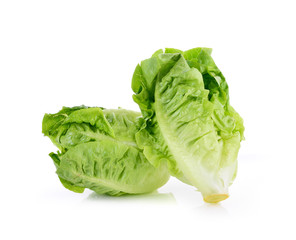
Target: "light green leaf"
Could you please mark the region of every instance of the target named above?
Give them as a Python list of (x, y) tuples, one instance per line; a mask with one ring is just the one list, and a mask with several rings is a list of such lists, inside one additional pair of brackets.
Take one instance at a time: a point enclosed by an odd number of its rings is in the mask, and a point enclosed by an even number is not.
[(220, 201), (228, 197), (228, 189), (235, 177), (237, 168), (237, 156), (244, 129), (242, 119), (229, 104), (228, 86), (223, 75), (215, 64), (211, 56), (211, 49), (205, 48), (196, 48), (184, 52), (176, 49), (166, 49), (165, 53), (155, 54), (149, 59), (142, 61), (141, 65), (137, 66), (136, 72), (146, 73), (139, 77), (134, 75), (132, 85), (138, 87), (133, 98), (139, 106), (143, 114), (145, 121), (140, 132), (136, 134), (137, 143), (142, 148), (147, 159), (155, 166), (160, 162), (167, 161), (171, 174), (183, 181), (193, 185), (203, 194), (205, 201), (212, 202)]
[(169, 177), (165, 161), (156, 168), (148, 162), (142, 151), (136, 143), (135, 136), (140, 129), (144, 121), (140, 114), (136, 112), (121, 109), (115, 110), (109, 110), (98, 108), (79, 107), (72, 111), (66, 108), (56, 114), (46, 114), (43, 120), (43, 133), (51, 138), (54, 144), (58, 146), (61, 152), (57, 154), (51, 153), (50, 155), (57, 169), (57, 173), (62, 184), (68, 189), (75, 192), (83, 192), (84, 188), (88, 188), (100, 194), (107, 194), (117, 196), (124, 194), (136, 194), (150, 192), (155, 190), (165, 184)]

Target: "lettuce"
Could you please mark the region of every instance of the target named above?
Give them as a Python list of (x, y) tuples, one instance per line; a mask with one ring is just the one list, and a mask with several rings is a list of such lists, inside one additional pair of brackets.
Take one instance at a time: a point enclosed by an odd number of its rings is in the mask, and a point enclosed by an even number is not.
[(237, 167), (237, 157), (244, 131), (243, 120), (230, 104), (228, 86), (223, 75), (214, 62), (211, 56), (211, 49), (205, 48), (196, 48), (184, 52), (176, 49), (159, 50), (153, 54), (151, 58), (144, 60), (136, 68), (132, 79), (133, 99), (140, 107), (144, 120), (140, 131), (136, 133), (136, 141), (146, 157), (155, 167), (161, 167), (166, 161), (172, 175), (184, 182), (195, 186), (202, 194), (205, 202), (219, 202), (229, 197), (228, 188), (236, 177)]
[(109, 110), (101, 108), (80, 106), (71, 108), (64, 107), (62, 110), (55, 114), (45, 114), (42, 125), (42, 131), (59, 149), (59, 153), (49, 153), (56, 167), (56, 172), (65, 188), (78, 193), (82, 193), (86, 187), (100, 194), (106, 194), (116, 196), (124, 194), (139, 194), (153, 191), (165, 184), (170, 179), (165, 162), (156, 168), (150, 164), (145, 157), (142, 150), (138, 146), (135, 139), (135, 135), (139, 130), (144, 120), (139, 113), (122, 109), (114, 110)]

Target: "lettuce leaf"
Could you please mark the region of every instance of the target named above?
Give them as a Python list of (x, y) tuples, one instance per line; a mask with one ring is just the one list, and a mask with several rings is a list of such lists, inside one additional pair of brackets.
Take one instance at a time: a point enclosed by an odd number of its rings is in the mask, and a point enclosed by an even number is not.
[(57, 169), (56, 173), (64, 187), (72, 191), (79, 193), (83, 192), (86, 187), (100, 194), (106, 194), (116, 196), (124, 194), (139, 194), (153, 191), (165, 184), (170, 179), (165, 162), (156, 168), (152, 165), (147, 160), (142, 151), (138, 146), (135, 139), (135, 135), (139, 130), (144, 121), (140, 114), (136, 112), (120, 109), (116, 110), (110, 110), (94, 107), (91, 108), (83, 106), (70, 108), (65, 107), (56, 114), (45, 114), (42, 125), (42, 132), (51, 139), (54, 144), (61, 150), (57, 153), (49, 153)]
[(205, 48), (196, 48), (184, 52), (180, 50), (171, 48), (164, 51), (159, 50), (154, 53), (151, 58), (144, 60), (136, 68), (132, 79), (133, 99), (140, 107), (144, 120), (141, 130), (135, 135), (138, 146), (142, 148), (147, 159), (156, 167), (167, 161), (170, 173), (184, 182), (195, 186), (202, 194), (206, 202), (218, 202), (228, 197), (228, 188), (235, 178), (237, 170), (237, 157), (244, 131), (243, 120), (235, 110), (230, 106), (228, 86), (223, 75), (214, 62), (211, 56), (211, 49)]

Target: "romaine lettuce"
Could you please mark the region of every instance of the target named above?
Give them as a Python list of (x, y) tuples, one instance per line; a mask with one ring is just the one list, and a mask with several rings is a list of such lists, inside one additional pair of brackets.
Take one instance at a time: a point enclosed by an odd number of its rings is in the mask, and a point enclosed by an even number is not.
[(62, 184), (69, 190), (80, 193), (82, 193), (86, 187), (100, 194), (105, 194), (117, 196), (124, 194), (139, 194), (153, 191), (165, 184), (170, 179), (165, 162), (156, 168), (149, 163), (135, 141), (135, 135), (144, 120), (139, 113), (122, 109), (114, 110), (110, 110), (99, 108), (90, 108), (83, 106), (70, 108), (65, 107), (56, 114), (45, 114), (42, 125), (42, 132), (51, 139), (54, 144), (61, 150), (57, 153), (49, 153), (57, 169), (56, 173), (59, 177)]
[(211, 56), (211, 49), (205, 48), (196, 48), (184, 52), (176, 49), (159, 50), (153, 54), (151, 58), (143, 61), (136, 68), (132, 79), (133, 99), (139, 106), (145, 120), (140, 131), (136, 135), (137, 145), (143, 149), (146, 157), (155, 167), (162, 166), (163, 162), (167, 161), (170, 173), (184, 182), (195, 186), (202, 194), (205, 202), (218, 202), (228, 198), (228, 188), (235, 178), (237, 170), (237, 157), (244, 131), (243, 120), (235, 110), (229, 104), (228, 86), (223, 75), (215, 64)]

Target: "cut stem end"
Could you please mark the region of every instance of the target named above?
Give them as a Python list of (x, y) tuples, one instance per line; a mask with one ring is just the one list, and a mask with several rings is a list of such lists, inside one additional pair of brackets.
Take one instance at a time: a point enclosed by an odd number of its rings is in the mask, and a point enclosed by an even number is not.
[(205, 197), (204, 196), (204, 201), (208, 203), (217, 203), (224, 200), (228, 198), (230, 196), (227, 194), (211, 194), (213, 195), (209, 195)]

